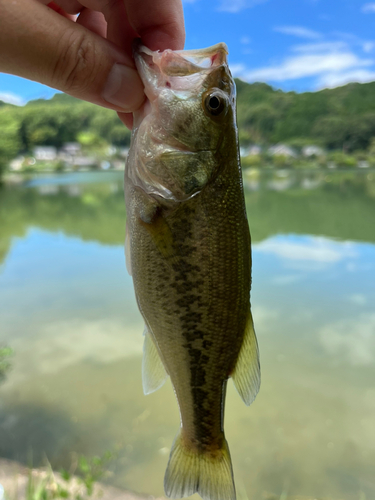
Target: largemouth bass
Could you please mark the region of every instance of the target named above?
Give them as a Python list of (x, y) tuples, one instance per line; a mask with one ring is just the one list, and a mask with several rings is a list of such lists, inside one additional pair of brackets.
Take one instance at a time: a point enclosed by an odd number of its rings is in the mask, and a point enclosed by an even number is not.
[(235, 85), (227, 64), (227, 47), (221, 43), (205, 50), (153, 52), (139, 45), (135, 48), (135, 61), (145, 87), (147, 102), (135, 115), (131, 146), (125, 170), (125, 191), (127, 214), (126, 256), (128, 270), (132, 274), (138, 305), (145, 321), (144, 355), (142, 369), (144, 393), (151, 393), (160, 387), (169, 374), (179, 405), (182, 426), (174, 442), (166, 472), (164, 485), (167, 497), (180, 498), (197, 492), (206, 500), (234, 500), (235, 492), (230, 454), (223, 430), (224, 408), (227, 379), (231, 377), (242, 399), (249, 405), (259, 391), (260, 377), (258, 349), (250, 308), (251, 264), (250, 236), (245, 209), (239, 154), (236, 119)]

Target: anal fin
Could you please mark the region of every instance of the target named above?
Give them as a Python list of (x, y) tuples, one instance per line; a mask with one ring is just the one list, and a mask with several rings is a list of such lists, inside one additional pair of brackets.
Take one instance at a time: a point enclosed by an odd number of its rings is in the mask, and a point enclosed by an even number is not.
[(161, 359), (153, 338), (146, 325), (145, 327), (144, 333), (145, 337), (143, 350), (142, 371), (143, 390), (145, 395), (152, 393), (161, 387), (164, 383), (168, 376)]
[(259, 390), (261, 377), (260, 372), (259, 353), (257, 341), (254, 329), (251, 311), (249, 310), (245, 333), (243, 341), (236, 365), (231, 375), (235, 386), (238, 392), (246, 405), (250, 405), (254, 400)]

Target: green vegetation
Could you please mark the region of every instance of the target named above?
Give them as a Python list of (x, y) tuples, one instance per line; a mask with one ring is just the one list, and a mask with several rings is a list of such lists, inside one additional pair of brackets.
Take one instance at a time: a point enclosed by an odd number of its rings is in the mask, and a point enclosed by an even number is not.
[[(367, 166), (375, 166), (375, 82), (363, 84), (355, 83), (334, 89), (327, 89), (317, 92), (298, 93), (276, 90), (264, 83), (250, 84), (237, 80), (239, 134), (241, 146), (256, 143), (263, 147), (262, 153), (252, 158), (245, 158), (242, 166), (269, 166), (279, 168), (291, 167), (300, 168), (319, 168), (330, 165), (339, 168), (352, 168), (357, 166), (359, 161), (367, 162)], [(83, 154), (92, 154), (104, 161), (103, 151), (110, 145), (126, 148), (130, 142), (130, 133), (122, 123), (115, 112), (74, 98), (64, 94), (56, 94), (51, 100), (33, 100), (23, 107), (1, 104), (0, 109), (0, 175), (12, 159), (19, 155), (26, 156), (22, 170), (63, 170), (64, 164), (60, 159), (47, 163), (42, 161), (35, 165), (35, 159), (28, 160), (35, 146), (53, 146), (60, 149), (66, 142), (79, 142)], [(270, 155), (267, 151), (268, 146), (279, 143), (289, 145), (299, 154), (305, 145), (314, 145), (322, 147), (326, 153), (319, 158), (313, 157), (303, 159), (281, 154)]]
[(96, 456), (89, 459), (84, 456), (79, 456), (74, 462), (70, 471), (62, 469), (58, 475), (54, 473), (48, 462), (47, 469), (36, 476), (32, 469), (29, 470), (28, 481), (26, 487), (26, 500), (50, 500), (61, 499), (82, 500), (96, 496), (101, 493), (95, 490), (96, 483), (108, 475), (107, 467), (114, 457), (114, 453), (107, 452), (101, 457)]
[(84, 150), (91, 146), (96, 153), (99, 148), (112, 144), (116, 146), (127, 146), (130, 142), (130, 133), (122, 123), (115, 112), (74, 98), (64, 94), (56, 94), (51, 100), (35, 100), (22, 107), (7, 105), (0, 106), (0, 174), (14, 157), (19, 154), (26, 155), (31, 155), (33, 148), (38, 145), (60, 147), (67, 142), (80, 142)]
[(283, 142), (290, 143), (299, 140), (300, 144), (318, 144), (328, 149), (338, 149), (350, 152), (360, 150), (367, 150), (375, 136), (375, 82), (364, 84), (354, 83), (334, 89), (327, 89), (317, 92), (299, 93), (276, 90), (264, 83), (257, 83), (250, 85), (237, 79), (238, 109), (238, 122), (241, 133), (242, 142), (273, 143)]

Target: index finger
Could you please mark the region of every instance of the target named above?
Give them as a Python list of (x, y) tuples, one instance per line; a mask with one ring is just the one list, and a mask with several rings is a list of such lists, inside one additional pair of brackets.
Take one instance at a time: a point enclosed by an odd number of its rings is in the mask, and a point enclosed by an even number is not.
[(178, 50), (183, 49), (185, 40), (185, 32), (182, 3), (181, 0), (125, 0), (126, 9), (128, 20), (133, 29), (141, 37), (142, 43), (152, 50), (163, 50), (167, 49)]

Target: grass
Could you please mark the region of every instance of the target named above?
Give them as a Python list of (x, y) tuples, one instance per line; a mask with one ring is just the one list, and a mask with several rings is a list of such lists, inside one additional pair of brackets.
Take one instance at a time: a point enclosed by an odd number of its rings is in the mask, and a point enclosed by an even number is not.
[(24, 497), (18, 492), (12, 496), (5, 496), (5, 500), (20, 500), (20, 498), (27, 500), (56, 500), (60, 499), (79, 500), (85, 500), (91, 498), (100, 497), (101, 491), (98, 485), (98, 481), (108, 476), (108, 466), (115, 456), (113, 452), (107, 452), (101, 457), (96, 456), (88, 459), (84, 456), (75, 457), (72, 462), (72, 465), (69, 471), (63, 469), (58, 472), (53, 471), (49, 461), (44, 469), (37, 470), (29, 468)]

